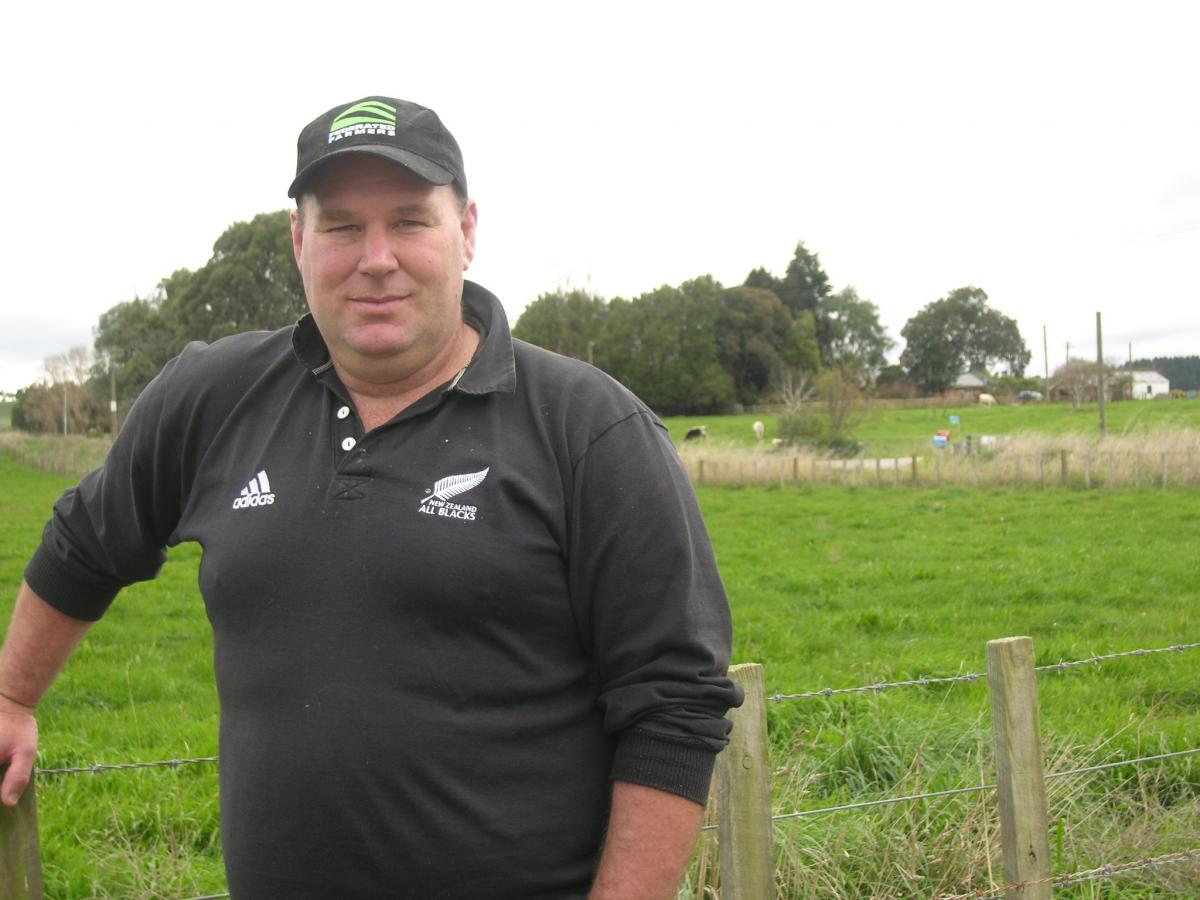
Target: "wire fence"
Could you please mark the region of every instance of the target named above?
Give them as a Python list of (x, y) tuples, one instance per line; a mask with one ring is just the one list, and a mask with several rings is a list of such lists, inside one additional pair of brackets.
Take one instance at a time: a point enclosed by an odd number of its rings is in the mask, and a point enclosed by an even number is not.
[[(939, 896), (936, 900), (979, 900), (1003, 896), (1010, 891), (1040, 885), (1063, 887), (1084, 882), (1111, 878), (1140, 869), (1153, 868), (1200, 858), (1200, 848), (1131, 861), (1104, 865), (1071, 873), (1024, 880), (1015, 880), (1001, 887), (983, 889), (973, 892)], [(934, 791), (924, 792), (769, 815), (770, 823), (941, 799), (957, 796), (998, 791), (999, 783), (987, 783)], [(772, 703), (858, 694), (877, 694), (885, 691), (915, 687), (925, 688), (981, 681), (989, 677), (989, 673), (978, 672), (944, 677), (928, 677), (835, 689), (831, 688), (762, 697), (763, 701)], [(152, 761), (37, 769), (38, 778), (95, 774), (143, 769), (170, 769), (219, 763), (218, 755)], [(1200, 641), (1158, 648), (1138, 649), (1097, 655), (1033, 667), (1035, 673), (1062, 673), (1125, 658), (1143, 658), (1166, 654), (1178, 654), (1200, 649)], [(1060, 779), (1108, 770), (1200, 755), (1200, 748), (1189, 749), (1109, 762), (1044, 774), (1045, 780)], [(189, 900), (222, 900), (229, 897), (228, 892), (185, 898)], [(701, 831), (721, 830), (719, 825), (706, 825)], [(722, 839), (733, 843), (737, 838), (731, 835)]]
[[(1122, 862), (1106, 864), (1065, 874), (1050, 875), (1048, 865), (1049, 853), (1040, 854), (1047, 871), (1038, 878), (1018, 877), (1008, 872), (1009, 858), (1007, 847), (1010, 836), (1005, 834), (1007, 883), (960, 894), (929, 894), (939, 900), (970, 900), (1004, 896), (1012, 891), (1043, 886), (1063, 887), (1088, 881), (1110, 879), (1142, 869), (1152, 869), (1200, 858), (1200, 847)], [(940, 800), (958, 796), (998, 793), (1001, 806), (1012, 802), (1013, 788), (1003, 777), (1000, 782), (985, 783), (780, 813), (774, 813), (767, 807), (763, 816), (768, 826), (787, 821)], [(912, 687), (930, 687), (976, 682), (999, 675), (1006, 680), (1012, 676), (1001, 670), (992, 674), (989, 646), (989, 672), (977, 672), (945, 677), (926, 677), (843, 688), (829, 688), (761, 697), (764, 704), (846, 695), (871, 694)], [(1127, 767), (1143, 767), (1154, 763), (1200, 756), (1200, 748), (1144, 755), (1046, 773), (1042, 771), (1040, 738), (1034, 729), (1033, 742), (1037, 747), (1037, 783), (1074, 777)], [(1060, 674), (1087, 667), (1095, 667), (1114, 660), (1148, 658), (1200, 649), (1200, 641), (1157, 648), (1146, 648), (1103, 654), (1037, 666), (1029, 665), (1029, 681), (1036, 675)], [(1047, 838), (1046, 805), (1043, 794), (1041, 816), (1033, 830), (1041, 829), (1043, 841)], [(1007, 768), (1001, 756), (1010, 754), (1010, 748), (1001, 747), (997, 733), (996, 762), (998, 771)], [(723, 854), (729, 836), (721, 835), (717, 840)], [(785, 769), (771, 774), (795, 774), (792, 770)], [(750, 759), (753, 755), (742, 749), (743, 759)], [(1029, 659), (1032, 664), (1032, 642), (1029, 642)], [(1010, 773), (1014, 770), (1010, 759), (1007, 766)], [(765, 832), (769, 841), (771, 832), (769, 826)], [(993, 715), (997, 715), (993, 693)], [(1034, 707), (1036, 711), (1036, 691), (1034, 687)], [(709, 832), (717, 826), (705, 826)], [(1035, 892), (1027, 896), (1044, 896)], [(765, 723), (765, 704), (762, 712)]]
[[(855, 687), (833, 689), (829, 688), (789, 694), (777, 694), (767, 698), (771, 702), (778, 702), (852, 694), (877, 693), (898, 688), (935, 686), (974, 682), (987, 678), (987, 673), (967, 673), (962, 675), (943, 677), (921, 677), (914, 679), (879, 683)], [(1121, 658), (1170, 653), (1179, 653), (1200, 648), (1200, 641), (1160, 648), (1134, 650), (1093, 656), (1085, 659), (1066, 661), (1034, 667), (1036, 672), (1064, 672), (1074, 668), (1098, 664)]]
[(1200, 487), (1200, 447), (1155, 451), (1110, 451), (1088, 452), (1061, 450), (1018, 451), (986, 448), (960, 453), (934, 446), (925, 451), (849, 458), (830, 458), (780, 449), (775, 452), (735, 451), (706, 455), (690, 450), (681, 455), (692, 482), (698, 485), (781, 486), (828, 485), (865, 487), (914, 486), (935, 487), (952, 485), (973, 487), (1064, 488), (1084, 490), (1125, 488), (1158, 490)]
[(1066, 887), (1091, 881), (1106, 880), (1141, 869), (1149, 869), (1200, 858), (1200, 847), (1189, 850), (1117, 864), (1110, 864), (1080, 871), (1037, 879), (1009, 883), (998, 888), (992, 888), (966, 893), (938, 896), (935, 900), (1003, 900), (1009, 892), (1043, 885), (1055, 887)]

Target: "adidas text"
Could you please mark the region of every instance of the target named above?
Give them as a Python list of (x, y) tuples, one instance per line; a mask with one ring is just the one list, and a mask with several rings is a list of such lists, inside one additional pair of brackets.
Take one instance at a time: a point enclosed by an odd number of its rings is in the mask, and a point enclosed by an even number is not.
[(269, 505), (273, 504), (275, 499), (275, 494), (269, 493), (246, 496), (240, 496), (233, 502), (232, 507), (236, 509)]
[(275, 495), (272, 491), (266, 471), (262, 470), (250, 481), (247, 486), (241, 489), (240, 495), (232, 502), (232, 509), (239, 509), (271, 505), (275, 502)]

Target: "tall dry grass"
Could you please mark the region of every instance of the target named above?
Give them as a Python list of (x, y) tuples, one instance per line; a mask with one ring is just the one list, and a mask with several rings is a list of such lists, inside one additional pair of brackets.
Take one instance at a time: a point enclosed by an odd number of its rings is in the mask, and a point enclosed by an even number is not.
[[(776, 895), (780, 898), (878, 898), (884, 900), (945, 897), (976, 892), (989, 895), (1006, 883), (995, 790), (775, 821)], [(1200, 847), (1200, 799), (1165, 789), (1181, 772), (1166, 773), (1156, 764), (1055, 777), (1111, 759), (1104, 744), (1084, 747), (1047, 740), (1045, 745), (1052, 875), (1062, 875), (1108, 865), (1128, 863)], [(860, 792), (850, 802), (914, 795), (944, 789), (949, 768), (965, 788), (993, 783), (995, 771), (986, 731), (978, 721), (945, 756), (931, 747), (872, 747), (870, 756), (857, 759), (854, 748), (830, 761), (832, 772), (798, 757), (776, 771), (774, 813), (777, 817), (799, 809), (838, 805), (812, 802), (811, 795), (826, 792), (820, 783), (830, 779), (877, 779), (879, 768), (898, 767), (899, 776), (873, 798)], [(1200, 859), (1146, 867), (1055, 892), (1058, 897), (1133, 897), (1196, 896), (1200, 888)], [(714, 829), (703, 834), (679, 898), (718, 900), (722, 897), (719, 837)], [(706, 822), (716, 822), (715, 801), (707, 811)]]
[(14, 431), (0, 432), (0, 451), (39, 471), (76, 477), (81, 476), (101, 465), (111, 444), (111, 439), (79, 436), (37, 435)]
[(882, 486), (900, 484), (980, 486), (1103, 488), (1168, 488), (1200, 485), (1200, 431), (1189, 429), (1164, 429), (1108, 437), (1104, 440), (1082, 435), (1021, 434), (998, 438), (990, 444), (937, 449), (915, 456), (876, 458), (837, 458), (813, 448), (759, 446), (751, 449), (715, 442), (684, 443), (679, 452), (695, 484), (761, 485), (831, 484)]

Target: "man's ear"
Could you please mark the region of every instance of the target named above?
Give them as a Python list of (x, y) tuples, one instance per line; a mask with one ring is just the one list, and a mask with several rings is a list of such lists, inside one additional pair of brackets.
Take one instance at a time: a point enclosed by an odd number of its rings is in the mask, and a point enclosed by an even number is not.
[(303, 236), (303, 225), (302, 216), (299, 209), (291, 210), (290, 217), (291, 231), (294, 255), (298, 268), (300, 265)]
[(469, 199), (463, 211), (461, 225), (464, 240), (463, 245), (463, 271), (468, 270), (475, 253), (475, 245), (478, 216), (476, 202)]

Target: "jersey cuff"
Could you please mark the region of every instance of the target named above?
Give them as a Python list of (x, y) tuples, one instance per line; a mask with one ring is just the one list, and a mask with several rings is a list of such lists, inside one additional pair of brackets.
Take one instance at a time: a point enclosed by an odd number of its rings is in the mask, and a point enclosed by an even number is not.
[(24, 579), (34, 593), (52, 607), (66, 615), (83, 621), (94, 622), (101, 618), (115, 598), (119, 590), (97, 590), (94, 581), (73, 579), (68, 571), (42, 543), (35, 551), (24, 573)]
[(628, 782), (654, 788), (678, 795), (702, 805), (707, 802), (716, 753), (700, 743), (682, 743), (644, 729), (630, 728), (621, 734), (616, 750), (610, 776), (612, 780)]

